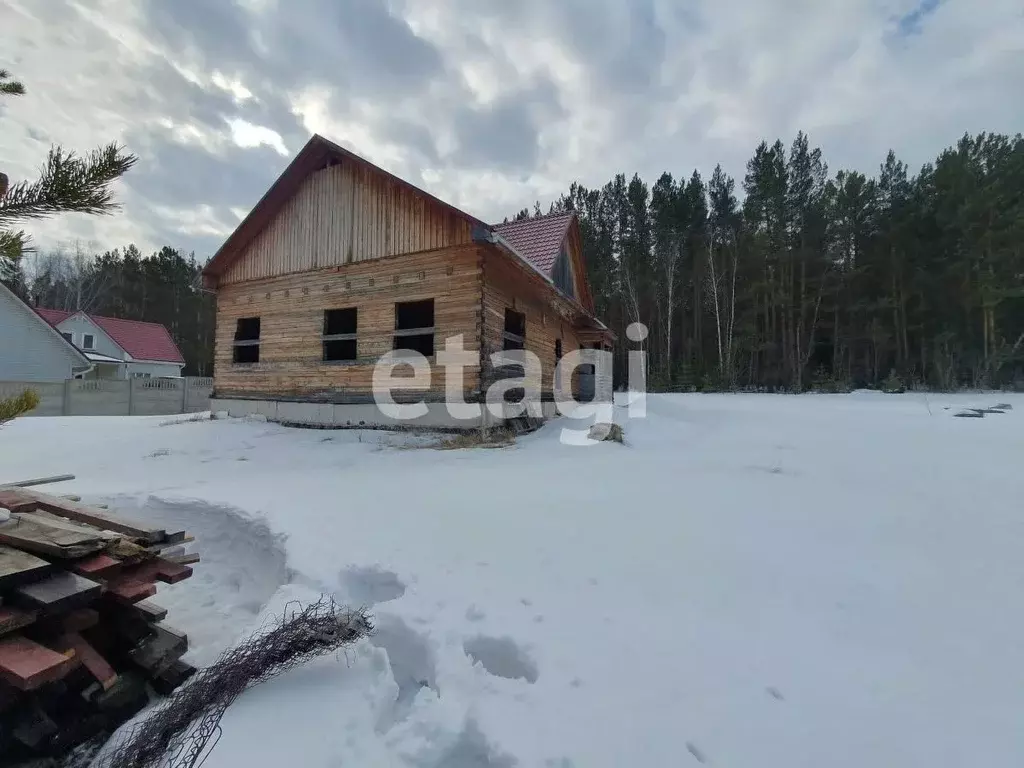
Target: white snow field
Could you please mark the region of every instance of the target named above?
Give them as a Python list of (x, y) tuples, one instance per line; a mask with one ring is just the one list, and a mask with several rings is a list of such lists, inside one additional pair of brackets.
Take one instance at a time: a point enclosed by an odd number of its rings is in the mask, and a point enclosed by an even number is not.
[[(231, 707), (207, 766), (402, 766), (458, 768), (672, 766), (863, 768), (870, 766), (1024, 766), (1024, 395), (955, 396), (857, 394), (832, 396), (688, 395), (647, 397), (647, 417), (626, 422), (627, 444), (564, 445), (557, 420), (508, 449), (445, 451), (401, 448), (415, 440), (379, 432), (301, 430), (244, 420), (171, 423), (166, 418), (22, 418), (0, 429), (0, 481), (69, 472), (78, 478), (47, 489), (111, 502), (125, 514), (183, 524), (195, 533), (203, 558), (190, 581), (160, 590), (171, 623), (190, 633), (193, 661), (202, 664), (292, 600), (314, 600), (322, 591), (371, 608), (379, 631), (372, 641), (303, 666), (248, 692)], [(953, 418), (960, 406), (1003, 403), (1015, 410), (978, 419)]]

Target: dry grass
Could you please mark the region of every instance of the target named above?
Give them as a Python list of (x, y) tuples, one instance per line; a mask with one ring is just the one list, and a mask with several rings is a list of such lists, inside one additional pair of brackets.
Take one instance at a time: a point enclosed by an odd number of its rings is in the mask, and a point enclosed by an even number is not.
[(204, 421), (208, 421), (212, 418), (210, 412), (200, 412), (191, 415), (170, 419), (160, 422), (159, 426), (169, 426), (179, 424), (190, 423)]
[(36, 408), (39, 404), (40, 399), (38, 394), (35, 390), (27, 389), (17, 395), (7, 398), (0, 398), (0, 424), (13, 419)]
[(488, 449), (509, 447), (515, 444), (515, 433), (509, 430), (499, 429), (488, 430), (486, 437), (477, 430), (440, 437), (436, 441), (415, 445), (404, 446), (408, 449), (457, 450), (472, 449)]

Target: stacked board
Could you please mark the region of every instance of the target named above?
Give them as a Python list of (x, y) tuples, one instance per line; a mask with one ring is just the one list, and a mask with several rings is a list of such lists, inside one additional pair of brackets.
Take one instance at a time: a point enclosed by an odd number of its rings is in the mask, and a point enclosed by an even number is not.
[(184, 555), (184, 545), (193, 539), (184, 531), (169, 531), (124, 519), (102, 508), (22, 488), (0, 488), (0, 517), (0, 753), (6, 766), (25, 760), (61, 756), (78, 745), (111, 732), (145, 706), (153, 695), (169, 694), (195, 671), (180, 658), (188, 649), (187, 635), (165, 624), (166, 611), (147, 600), (156, 593), (157, 583), (174, 584), (190, 577), (198, 555)]

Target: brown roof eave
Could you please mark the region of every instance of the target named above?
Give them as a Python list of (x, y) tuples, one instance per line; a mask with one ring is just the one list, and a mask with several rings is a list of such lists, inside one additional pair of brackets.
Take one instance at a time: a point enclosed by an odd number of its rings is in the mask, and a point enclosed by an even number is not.
[(595, 330), (604, 330), (611, 333), (603, 323), (593, 315), (579, 302), (568, 297), (557, 288), (552, 281), (523, 256), (515, 251), (505, 240), (492, 231), (485, 233), (477, 231), (474, 235), (474, 239), (506, 253), (512, 257), (511, 261), (517, 265), (523, 272), (553, 295), (554, 300), (566, 306), (572, 314), (578, 317), (584, 322), (592, 324)]

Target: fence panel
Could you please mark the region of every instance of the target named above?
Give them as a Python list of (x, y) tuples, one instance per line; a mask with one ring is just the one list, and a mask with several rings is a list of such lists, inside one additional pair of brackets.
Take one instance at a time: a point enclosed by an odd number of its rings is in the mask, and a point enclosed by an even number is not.
[(98, 380), (70, 380), (67, 385), (70, 394), (67, 400), (67, 415), (76, 416), (82, 415), (91, 416), (103, 415), (110, 416), (125, 415), (129, 414), (130, 390), (130, 382), (122, 380)]
[(182, 413), (185, 384), (183, 379), (134, 379), (130, 381), (132, 386), (131, 415), (165, 415)]
[(32, 389), (40, 396), (40, 405), (27, 415), (32, 416), (58, 416), (63, 414), (64, 406), (64, 382), (0, 382), (0, 399), (16, 396), (26, 389)]
[(187, 377), (179, 379), (145, 379), (115, 380), (111, 379), (69, 380), (61, 382), (22, 382), (0, 381), (0, 398), (16, 395), (26, 389), (34, 389), (40, 395), (40, 405), (27, 416), (92, 415), (168, 415), (199, 412), (209, 408), (213, 379), (206, 377)]
[(204, 411), (210, 409), (210, 399), (212, 395), (213, 383), (212, 377), (190, 377), (186, 379), (184, 412), (189, 413)]

